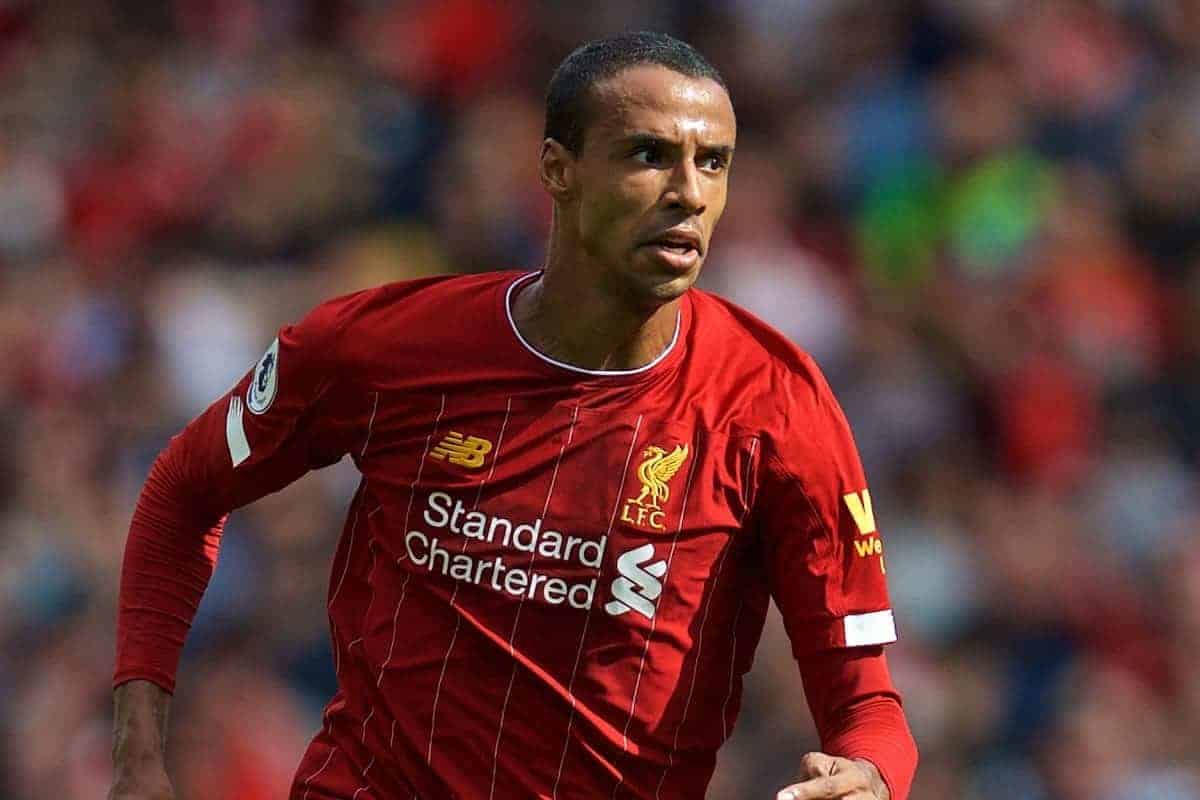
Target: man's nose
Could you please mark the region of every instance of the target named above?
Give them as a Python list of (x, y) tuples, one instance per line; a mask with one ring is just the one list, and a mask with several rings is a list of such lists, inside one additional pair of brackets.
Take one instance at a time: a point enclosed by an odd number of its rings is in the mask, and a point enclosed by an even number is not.
[(706, 207), (702, 190), (700, 171), (693, 161), (686, 159), (680, 162), (672, 172), (671, 182), (668, 188), (667, 200), (672, 207), (677, 206), (685, 210), (691, 215), (702, 214)]

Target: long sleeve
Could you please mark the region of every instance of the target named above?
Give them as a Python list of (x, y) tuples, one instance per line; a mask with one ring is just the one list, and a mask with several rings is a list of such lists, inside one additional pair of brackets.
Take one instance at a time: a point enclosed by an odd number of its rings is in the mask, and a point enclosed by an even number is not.
[(168, 691), (174, 691), (174, 679), (180, 652), (204, 591), (214, 571), (225, 515), (189, 498), (183, 472), (182, 446), (168, 447), (156, 460), (141, 493), (130, 527), (122, 567), (117, 633), (117, 665), (114, 686), (136, 678), (148, 679)]
[(882, 646), (849, 649), (835, 649), (812, 654), (800, 662), (806, 697), (820, 736), (823, 751), (832, 755), (869, 760), (878, 768), (894, 800), (907, 800), (918, 761), (918, 751), (903, 712), (901, 698), (891, 680)]
[(362, 410), (347, 398), (336, 346), (340, 319), (354, 295), (321, 305), (297, 325), (284, 327), (262, 358), (241, 381), (174, 437), (152, 466), (132, 518), (123, 561), (118, 610), (115, 685), (141, 677), (173, 692), (176, 670), (187, 633), (216, 564), (223, 522), (230, 511), (286, 486), (307, 471), (337, 461), (351, 446)]
[(806, 694), (826, 752), (837, 756), (868, 759), (878, 767), (895, 800), (904, 800), (908, 794), (917, 761), (916, 747), (903, 714), (901, 699), (890, 679), (882, 647), (898, 638), (887, 590), (883, 540), (857, 449), (844, 414), (816, 365), (809, 362), (778, 393), (785, 408), (784, 422), (764, 444), (765, 465), (759, 503), (765, 562), (773, 596), (779, 608), (804, 679)]
[(782, 385), (777, 394), (785, 409), (783, 424), (766, 436), (757, 517), (764, 544), (763, 557), (772, 595), (780, 611), (797, 660), (820, 650), (888, 644), (898, 638), (887, 590), (883, 535), (878, 529), (870, 492), (851, 432), (840, 406), (814, 363), (809, 371)]

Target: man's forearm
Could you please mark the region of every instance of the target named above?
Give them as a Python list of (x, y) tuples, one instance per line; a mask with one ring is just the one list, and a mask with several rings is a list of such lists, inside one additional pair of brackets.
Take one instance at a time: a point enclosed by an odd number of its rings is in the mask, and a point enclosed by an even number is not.
[(822, 743), (828, 752), (870, 764), (887, 788), (890, 800), (904, 800), (908, 797), (918, 758), (916, 746), (899, 704), (891, 698), (881, 697), (871, 699), (846, 709), (840, 717), (821, 731)]
[(126, 543), (120, 583), (117, 622), (117, 652), (114, 688), (134, 680), (147, 680), (173, 692), (176, 670), (190, 625), (215, 567), (224, 514), (196, 497), (209, 489), (203, 478), (190, 472), (186, 433), (176, 438), (156, 459), (135, 508)]
[(878, 647), (832, 650), (814, 654), (800, 664), (806, 692), (824, 751), (831, 755), (869, 762), (887, 787), (892, 800), (907, 800), (919, 754), (903, 713), (898, 693), (891, 681), (882, 647)]
[(114, 734), (113, 761), (118, 770), (136, 768), (141, 765), (161, 765), (165, 758), (167, 727), (171, 695), (155, 684), (144, 680), (131, 680), (114, 689)]

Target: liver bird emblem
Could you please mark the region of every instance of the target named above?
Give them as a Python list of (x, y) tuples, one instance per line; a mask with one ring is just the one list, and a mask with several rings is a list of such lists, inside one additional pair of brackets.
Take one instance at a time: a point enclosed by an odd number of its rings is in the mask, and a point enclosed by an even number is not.
[(689, 453), (688, 445), (678, 445), (669, 454), (665, 449), (655, 446), (646, 447), (643, 454), (644, 459), (638, 468), (637, 475), (642, 484), (642, 490), (637, 498), (631, 498), (629, 501), (643, 507), (657, 509), (668, 500), (670, 493), (668, 483), (676, 475)]

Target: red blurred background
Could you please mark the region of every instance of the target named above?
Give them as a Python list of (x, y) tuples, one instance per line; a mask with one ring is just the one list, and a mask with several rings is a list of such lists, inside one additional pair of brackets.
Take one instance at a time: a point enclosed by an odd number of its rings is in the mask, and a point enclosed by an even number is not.
[[(586, 11), (546, 0), (170, 0), (0, 0), (0, 739), (0, 798), (100, 798), (108, 787), (115, 594), (125, 531), (142, 478), (165, 439), (249, 369), (278, 326), (327, 296), (392, 279), (540, 264), (550, 207), (535, 178), (543, 89), (555, 64), (582, 40), (627, 28), (663, 29), (692, 41), (726, 74), (741, 127), (729, 209), (718, 231), (703, 283), (756, 311), (814, 354), (828, 373), (854, 426), (889, 549), (889, 577), (903, 637), (890, 656), (924, 758), (913, 795), (921, 800), (1181, 800), (1200, 797), (1200, 549), (1200, 4), (1191, 0), (954, 1), (950, 0), (614, 0)], [(171, 764), (182, 798), (281, 798), (333, 685), (323, 600), (330, 559), (355, 474), (343, 463), (235, 515), (185, 657), (173, 710)], [(720, 762), (712, 798), (771, 797), (815, 742), (796, 668), (774, 618), (759, 653), (741, 721)]]

